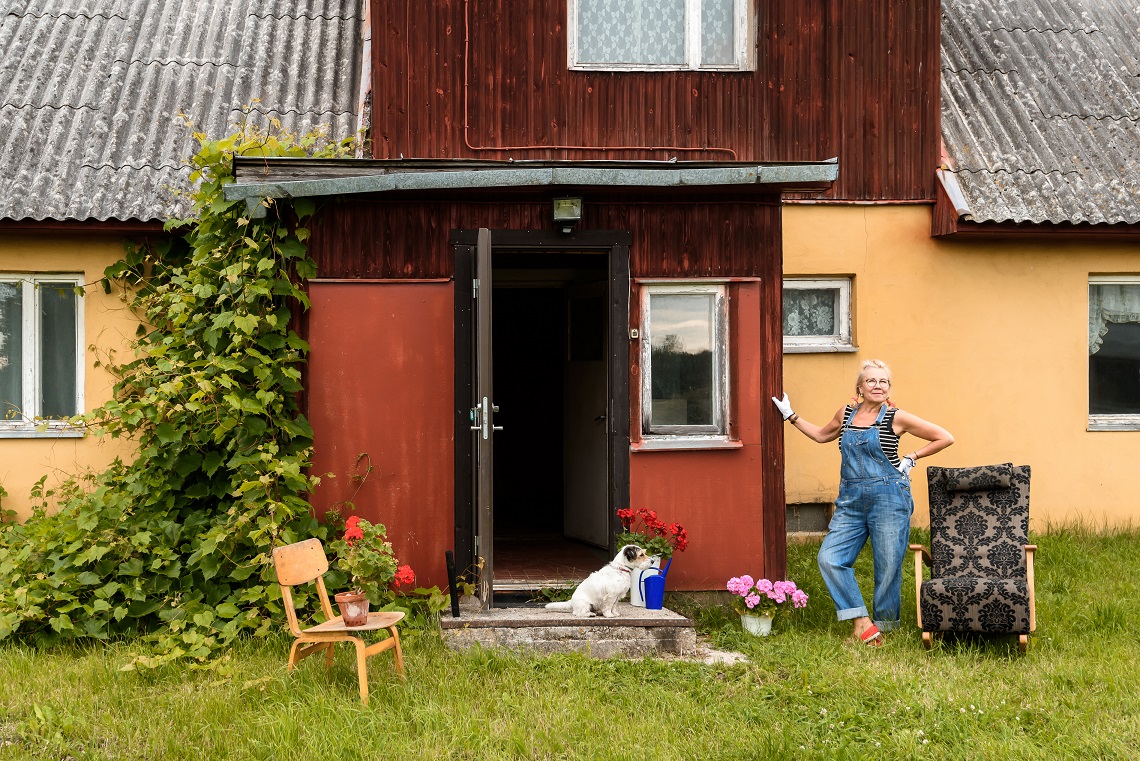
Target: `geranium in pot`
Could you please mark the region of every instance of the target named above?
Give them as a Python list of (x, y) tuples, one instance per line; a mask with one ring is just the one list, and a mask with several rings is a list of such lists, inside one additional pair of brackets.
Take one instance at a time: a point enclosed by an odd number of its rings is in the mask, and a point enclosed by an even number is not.
[[(645, 605), (642, 590), (642, 580), (647, 575), (662, 574), (667, 573), (674, 552), (684, 552), (689, 542), (686, 529), (678, 523), (668, 523), (660, 519), (656, 510), (626, 508), (615, 511), (623, 530), (616, 538), (616, 546), (635, 545), (640, 546), (654, 559), (652, 568), (631, 574), (630, 604), (641, 607)], [(658, 572), (664, 562), (666, 571)]]
[(346, 521), (343, 537), (330, 543), (330, 547), (337, 556), (339, 569), (350, 576), (353, 587), (350, 591), (337, 593), (334, 598), (340, 608), (346, 626), (360, 626), (367, 622), (369, 604), (382, 605), (389, 595), (389, 587), (394, 581), (400, 584), (414, 583), (414, 574), (409, 566), (398, 566), (391, 543), (387, 541), (385, 527), (378, 523), (374, 524), (353, 514)]
[(752, 634), (759, 636), (767, 636), (770, 632), (773, 619), (779, 612), (806, 607), (809, 596), (797, 587), (794, 582), (786, 580), (773, 582), (765, 578), (755, 582), (751, 576), (745, 575), (740, 577), (732, 577), (727, 584), (727, 590), (733, 594), (731, 602), (734, 611), (740, 615), (743, 627)]

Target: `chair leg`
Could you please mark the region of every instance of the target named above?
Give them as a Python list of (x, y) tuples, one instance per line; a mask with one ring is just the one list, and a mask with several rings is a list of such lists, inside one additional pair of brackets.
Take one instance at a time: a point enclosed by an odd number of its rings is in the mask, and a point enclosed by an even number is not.
[(363, 702), (367, 707), (369, 698), (368, 682), (366, 660), (366, 646), (363, 640), (354, 636), (351, 640), (355, 646), (356, 650), (358, 678), (360, 695)]
[(402, 651), (399, 637), (396, 626), (386, 627), (390, 635), (394, 641), (394, 656), (396, 671), (401, 681), (406, 681), (406, 677), (405, 672), (402, 655)]
[(1029, 638), (1027, 634), (1020, 634), (1019, 637), (1019, 649), (1022, 654), (1027, 653), (1028, 647), (1028, 642)]
[(334, 661), (334, 643), (331, 642), (327, 645), (325, 657), (325, 661), (326, 669), (332, 668)]
[(933, 633), (924, 631), (922, 634), (922, 639), (923, 645), (926, 650), (930, 650), (932, 646), (933, 642)]
[(297, 655), (302, 643), (301, 640), (295, 640), (291, 647), (287, 669), (290, 673), (295, 669), (296, 665), (300, 660)]

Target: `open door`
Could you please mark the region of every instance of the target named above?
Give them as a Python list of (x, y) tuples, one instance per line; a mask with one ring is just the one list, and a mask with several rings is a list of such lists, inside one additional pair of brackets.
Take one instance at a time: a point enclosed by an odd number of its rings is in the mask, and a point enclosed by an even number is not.
[(476, 559), (479, 567), (478, 594), (483, 608), (493, 607), (494, 559), (493, 554), (493, 433), (500, 428), (494, 426), (494, 413), (499, 409), (493, 404), (491, 235), (489, 229), (481, 228), (478, 233), (475, 255), (474, 311), (475, 341), (474, 403), (471, 410), (472, 429), (475, 440), (474, 451), (476, 463), (475, 496), (476, 529), (475, 546)]

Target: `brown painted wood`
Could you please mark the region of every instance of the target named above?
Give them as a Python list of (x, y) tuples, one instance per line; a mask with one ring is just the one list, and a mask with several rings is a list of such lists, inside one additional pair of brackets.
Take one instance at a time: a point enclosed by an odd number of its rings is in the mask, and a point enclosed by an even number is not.
[(610, 519), (611, 552), (618, 552), (613, 539), (621, 531), (615, 510), (630, 507), (630, 402), (629, 373), (630, 351), (629, 325), (630, 281), (628, 245), (616, 244), (611, 247), (609, 259), (609, 322), (610, 326), (608, 367), (610, 408), (608, 414), (610, 445), (609, 459)]
[(490, 229), (479, 229), (475, 253), (475, 268), (476, 280), (474, 313), (475, 331), (475, 406), (481, 411), (474, 421), (476, 481), (476, 554), (480, 567), (478, 585), (479, 597), (484, 608), (493, 607), (494, 558), (493, 553), (493, 464), (494, 412), (492, 322), (492, 239)]
[[(939, 147), (939, 0), (816, 0), (812, 2), (756, 0), (757, 70), (742, 72), (626, 72), (570, 71), (567, 66), (567, 0), (537, 0), (523, 4), (506, 0), (440, 0), (430, 3), (372, 1), (373, 156), (377, 158), (598, 159), (699, 159), (769, 161), (839, 158), (840, 178), (828, 198), (854, 200), (933, 199)], [(595, 150), (555, 148), (550, 146), (587, 146)]]
[[(763, 564), (765, 576), (771, 579), (786, 579), (787, 562), (784, 423), (782, 417), (770, 401), (770, 397), (780, 397), (783, 391), (782, 248), (777, 244), (760, 261), (761, 314), (760, 319), (760, 386), (759, 391), (760, 411), (762, 490), (762, 524), (764, 553)], [(768, 221), (776, 229), (767, 231), (780, 241), (780, 217)]]

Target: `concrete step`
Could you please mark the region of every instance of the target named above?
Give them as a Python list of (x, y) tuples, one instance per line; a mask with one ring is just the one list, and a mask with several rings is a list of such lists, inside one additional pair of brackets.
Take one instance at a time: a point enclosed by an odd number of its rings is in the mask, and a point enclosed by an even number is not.
[(697, 648), (693, 620), (667, 609), (649, 610), (622, 602), (617, 605), (618, 616), (614, 618), (595, 617), (579, 618), (565, 611), (550, 611), (539, 605), (513, 606), (479, 610), (476, 605), (461, 605), (460, 618), (452, 618), (446, 610), (441, 621), (442, 634), (449, 647), (460, 650), (476, 645), (530, 651), (546, 654), (575, 652), (598, 658), (631, 657), (667, 653), (680, 656), (692, 654)]

